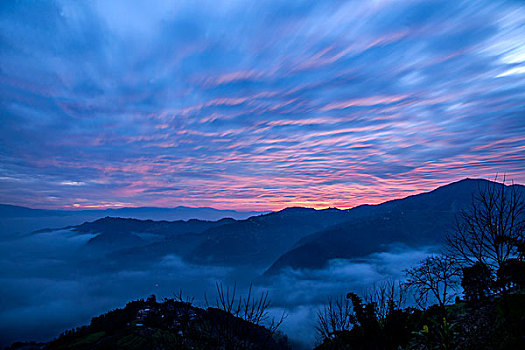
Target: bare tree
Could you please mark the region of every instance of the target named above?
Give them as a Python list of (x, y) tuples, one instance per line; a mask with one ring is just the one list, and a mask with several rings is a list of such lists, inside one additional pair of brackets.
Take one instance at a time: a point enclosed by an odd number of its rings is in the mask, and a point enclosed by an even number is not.
[(405, 285), (398, 281), (388, 280), (377, 282), (371, 289), (366, 291), (363, 300), (353, 293), (349, 293), (344, 297), (329, 298), (327, 304), (317, 312), (317, 321), (316, 330), (321, 340), (335, 338), (337, 334), (345, 331), (349, 331), (355, 326), (361, 324), (365, 318), (373, 315), (373, 319), (380, 325), (385, 321), (390, 313), (395, 310), (401, 309), (405, 303), (406, 297), (406, 289)]
[(341, 296), (340, 297), (330, 298), (325, 306), (317, 312), (317, 322), (316, 329), (319, 336), (322, 340), (332, 338), (341, 332), (350, 330), (357, 322), (353, 309), (351, 299)]
[(455, 289), (459, 284), (459, 278), (462, 271), (455, 260), (449, 257), (441, 255), (437, 255), (428, 257), (420, 262), (416, 267), (406, 270), (407, 280), (405, 284), (408, 288), (412, 288), (415, 292), (416, 302), (421, 307), (425, 305), (429, 297), (434, 298), (438, 303), (442, 307), (452, 299), (456, 294)]
[(179, 289), (179, 291), (173, 294), (173, 298), (174, 300), (184, 304), (191, 305), (193, 304), (195, 299), (194, 297), (190, 297), (188, 296), (184, 297), (183, 290), (181, 289)]
[[(253, 297), (253, 286), (251, 283), (246, 296), (237, 296), (236, 284), (233, 288), (225, 287), (220, 283), (216, 283), (217, 295), (214, 306), (217, 308), (256, 325), (266, 325), (266, 327), (272, 331), (276, 331), (285, 319), (286, 315), (283, 313), (279, 319), (274, 319), (270, 317), (269, 310), (271, 303), (268, 291), (263, 292), (257, 297)], [(207, 307), (211, 306), (205, 295), (205, 302)]]
[[(246, 296), (238, 296), (236, 285), (232, 288), (228, 287), (224, 287), (221, 283), (216, 283), (216, 288), (217, 294), (214, 304), (210, 304), (205, 294), (205, 304), (207, 308), (213, 307), (222, 311), (234, 317), (245, 321), (252, 325), (264, 327), (268, 330), (266, 341), (269, 341), (272, 337), (278, 333), (278, 329), (284, 321), (287, 315), (283, 312), (278, 318), (271, 317), (269, 310), (271, 306), (268, 292), (262, 292), (258, 297), (254, 297), (252, 284), (251, 283)], [(260, 335), (254, 327), (241, 323), (230, 317), (223, 317), (220, 322), (216, 326), (218, 327), (215, 331), (221, 334), (222, 341), (226, 343), (227, 347), (234, 348), (239, 347), (243, 349), (248, 348), (251, 341)], [(244, 334), (244, 340), (235, 340), (236, 334)]]
[(406, 287), (402, 282), (391, 280), (385, 280), (374, 284), (373, 287), (365, 292), (364, 301), (368, 304), (372, 303), (375, 305), (377, 317), (381, 322), (385, 320), (388, 314), (394, 310), (403, 308), (406, 301)]
[(494, 182), (488, 182), (484, 187), (480, 186), (477, 194), (473, 196), (472, 202), (469, 208), (460, 212), (457, 217), (455, 230), (447, 236), (448, 252), (466, 266), (480, 263), (490, 267), (494, 271), (498, 269), (505, 260), (518, 254), (518, 246), (524, 242), (525, 222), (525, 209), (524, 192), (516, 185), (506, 186), (504, 177), (503, 182), (499, 183), (496, 178)]

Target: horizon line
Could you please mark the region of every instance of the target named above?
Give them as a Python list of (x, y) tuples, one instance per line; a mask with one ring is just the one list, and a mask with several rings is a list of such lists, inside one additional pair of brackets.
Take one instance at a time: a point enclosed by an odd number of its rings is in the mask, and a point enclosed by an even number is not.
[[(139, 205), (135, 206), (131, 205), (111, 205), (105, 204), (97, 205), (89, 205), (83, 206), (78, 204), (74, 204), (69, 206), (57, 207), (34, 207), (26, 205), (9, 203), (0, 203), (0, 205), (4, 205), (20, 207), (35, 210), (59, 211), (66, 212), (95, 211), (117, 210), (126, 209), (175, 209), (179, 208), (194, 209), (208, 209), (220, 211), (232, 211), (240, 213), (244, 213), (255, 212), (260, 213), (277, 212), (289, 208), (302, 208), (320, 210), (333, 209), (346, 210), (358, 207), (364, 205), (379, 205), (390, 201), (397, 200), (420, 194), (431, 192), (439, 188), (447, 186), (456, 183), (469, 180), (478, 181), (484, 181), (497, 182), (498, 178), (494, 179), (490, 179), (478, 177), (467, 177), (454, 181), (435, 187), (431, 189), (415, 191), (414, 193), (403, 196), (392, 197), (388, 199), (381, 201), (369, 203), (362, 203), (351, 206), (341, 206), (319, 205), (312, 204), (298, 205), (293, 202), (288, 205), (284, 204), (276, 209), (271, 209), (259, 210), (255, 209), (247, 210), (241, 210), (233, 208), (218, 208), (211, 206), (193, 206), (189, 205), (163, 206), (159, 206)], [(506, 186), (519, 185), (524, 184), (512, 182)]]

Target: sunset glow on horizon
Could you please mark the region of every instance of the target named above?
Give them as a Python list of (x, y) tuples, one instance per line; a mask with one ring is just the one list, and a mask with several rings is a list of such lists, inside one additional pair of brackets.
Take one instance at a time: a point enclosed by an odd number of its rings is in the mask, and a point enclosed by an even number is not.
[(244, 210), (278, 210), (290, 206), (350, 208), (362, 204), (374, 204), (423, 192), (467, 177), (493, 179), (499, 174), (516, 183), (525, 183), (525, 5), (516, 1), (317, 1), (309, 2), (275, 1), (254, 2), (234, 1), (105, 1), (75, 2), (61, 0), (31, 3), (15, 2), (2, 4), (0, 14), (0, 89), (1, 93), (0, 164), (0, 203), (52, 209), (96, 209), (145, 206), (168, 207), (184, 206)]

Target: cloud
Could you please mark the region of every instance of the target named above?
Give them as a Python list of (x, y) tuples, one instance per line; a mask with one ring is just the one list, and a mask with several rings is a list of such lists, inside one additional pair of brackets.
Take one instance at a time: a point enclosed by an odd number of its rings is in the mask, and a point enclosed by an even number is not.
[(422, 247), (418, 249), (409, 249), (403, 246), (394, 246), (383, 252), (379, 252), (358, 260), (332, 260), (324, 270), (288, 270), (270, 279), (259, 278), (263, 271), (245, 267), (230, 267), (189, 264), (176, 255), (161, 256), (151, 260), (126, 262), (122, 259), (115, 259), (117, 252), (103, 257), (82, 247), (93, 235), (75, 233), (69, 229), (15, 237), (0, 241), (0, 268), (3, 272), (0, 282), (0, 347), (18, 340), (50, 340), (65, 330), (90, 323), (91, 318), (118, 307), (122, 307), (129, 301), (155, 294), (158, 298), (171, 297), (181, 289), (185, 296), (194, 297), (196, 305), (205, 306), (204, 294), (212, 304), (216, 294), (216, 281), (227, 287), (237, 286), (237, 295), (245, 295), (249, 286), (253, 281), (253, 296), (268, 291), (272, 303), (271, 314), (276, 316), (285, 311), (288, 315), (281, 329), (293, 339), (309, 347), (315, 340), (314, 324), (316, 312), (330, 296), (343, 295), (350, 291), (363, 294), (378, 281), (402, 279), (404, 269), (413, 265), (436, 249), (432, 247)]
[[(525, 182), (523, 149), (524, 145), (523, 65), (524, 7), (518, 2), (476, 2), (432, 1), (306, 2), (296, 3), (274, 0), (247, 6), (239, 2), (192, 1), (113, 2), (97, 1), (81, 4), (62, 1), (40, 3), (30, 7), (17, 3), (5, 4), (1, 13), (0, 106), (2, 117), (0, 156), (0, 195), (6, 203), (43, 207), (70, 207), (81, 199), (92, 205), (99, 203), (130, 203), (134, 205), (182, 205), (253, 209), (277, 209), (290, 205), (349, 207), (364, 203), (374, 203), (428, 189), (465, 177), (489, 177), (501, 172), (518, 182)], [(168, 195), (154, 189), (172, 188)]]
[(60, 185), (69, 186), (81, 186), (87, 184), (84, 182), (75, 181), (71, 181), (65, 180), (67, 181), (62, 181), (61, 180)]

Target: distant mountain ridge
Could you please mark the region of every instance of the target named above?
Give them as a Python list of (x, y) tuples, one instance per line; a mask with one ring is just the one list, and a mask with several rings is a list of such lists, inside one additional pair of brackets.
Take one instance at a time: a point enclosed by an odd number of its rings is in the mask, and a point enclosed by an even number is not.
[[(97, 221), (67, 228), (80, 233), (88, 233), (97, 234), (87, 242), (88, 253), (93, 253), (92, 249), (112, 250), (111, 259), (117, 260), (121, 264), (135, 263), (146, 260), (154, 259), (171, 254), (179, 255), (187, 261), (198, 264), (245, 265), (256, 266), (265, 268), (282, 254), (292, 248), (298, 240), (308, 234), (313, 233), (345, 220), (347, 210), (332, 209), (318, 210), (310, 208), (288, 208), (281, 211), (252, 217), (244, 220), (224, 219), (213, 221), (192, 220), (186, 221), (156, 221), (106, 217)], [(143, 234), (157, 235), (157, 239), (142, 239)]]
[[(79, 233), (90, 233), (94, 234), (85, 247), (87, 256), (100, 257), (100, 251), (107, 255), (107, 261), (111, 261), (114, 266), (122, 266), (160, 259), (167, 255), (179, 255), (183, 260), (196, 264), (211, 264), (229, 266), (249, 266), (261, 268), (267, 277), (287, 268), (298, 269), (320, 269), (333, 259), (351, 259), (390, 249), (391, 245), (400, 244), (411, 247), (442, 244), (446, 233), (453, 227), (455, 215), (470, 204), (473, 196), (479, 188), (490, 184), (488, 180), (466, 179), (437, 188), (432, 191), (385, 202), (377, 205), (364, 205), (346, 210), (332, 208), (321, 210), (309, 208), (294, 207), (262, 215), (253, 216), (243, 220), (225, 219), (213, 221), (194, 220), (182, 221), (156, 221), (108, 217), (68, 228)], [(513, 185), (521, 191), (525, 194), (525, 186)]]
[(189, 220), (163, 221), (144, 220), (125, 218), (106, 217), (92, 222), (87, 222), (71, 228), (78, 233), (91, 233), (97, 235), (88, 241), (88, 245), (99, 247), (112, 248), (118, 247), (119, 248), (140, 246), (149, 244), (153, 241), (158, 241), (162, 243), (168, 240), (182, 235), (199, 233), (211, 228), (227, 224), (236, 221), (230, 218), (226, 218), (215, 221), (208, 221), (193, 219)]
[(27, 234), (34, 231), (52, 227), (54, 228), (79, 225), (88, 221), (92, 221), (109, 216), (115, 217), (130, 218), (145, 220), (163, 220), (170, 221), (195, 219), (216, 221), (225, 218), (230, 218), (241, 220), (253, 216), (264, 214), (269, 212), (223, 210), (207, 207), (196, 208), (179, 206), (174, 208), (144, 207), (95, 210), (59, 210), (37, 209), (5, 204), (0, 204), (0, 238), (22, 234)]
[[(125, 217), (140, 219), (163, 220), (185, 220), (191, 219), (212, 220), (217, 220), (228, 217), (239, 219), (247, 218), (251, 216), (268, 213), (268, 211), (247, 211), (225, 210), (208, 207), (193, 207), (179, 206), (171, 208), (157, 207), (131, 207), (100, 209), (86, 210), (60, 210), (36, 209), (20, 206), (5, 204), (0, 204), (0, 218), (27, 217), (64, 216), (97, 216), (104, 217), (108, 216)], [(164, 219), (157, 217), (165, 217)]]
[(61, 215), (61, 211), (57, 210), (40, 209), (36, 209), (20, 206), (5, 204), (0, 204), (0, 218), (28, 217), (56, 216)]

